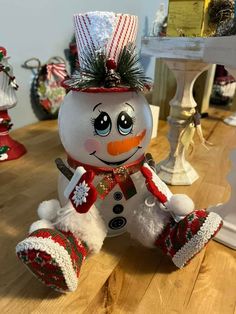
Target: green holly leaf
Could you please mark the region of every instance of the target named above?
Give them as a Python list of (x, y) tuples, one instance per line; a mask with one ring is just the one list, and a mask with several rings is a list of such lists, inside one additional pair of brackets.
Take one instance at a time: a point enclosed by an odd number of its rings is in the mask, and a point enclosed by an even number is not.
[(4, 57), (3, 52), (0, 51), (0, 61), (2, 61), (3, 57)]
[(0, 149), (0, 155), (6, 153), (9, 149), (9, 147), (7, 146), (1, 146)]

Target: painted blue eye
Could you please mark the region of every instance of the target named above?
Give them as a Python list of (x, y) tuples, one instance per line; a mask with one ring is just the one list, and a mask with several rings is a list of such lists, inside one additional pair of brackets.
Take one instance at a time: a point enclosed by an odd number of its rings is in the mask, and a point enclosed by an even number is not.
[(117, 121), (117, 127), (120, 134), (125, 136), (131, 133), (133, 128), (133, 119), (127, 112), (123, 111), (119, 114)]
[(105, 112), (101, 112), (98, 117), (94, 120), (94, 126), (95, 134), (96, 134), (103, 137), (107, 136), (110, 133), (112, 125), (110, 116)]

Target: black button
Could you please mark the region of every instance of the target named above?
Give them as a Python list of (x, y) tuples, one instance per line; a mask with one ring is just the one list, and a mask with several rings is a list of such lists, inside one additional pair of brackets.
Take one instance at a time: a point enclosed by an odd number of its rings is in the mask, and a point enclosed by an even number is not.
[(113, 218), (109, 223), (109, 228), (114, 230), (123, 228), (126, 224), (127, 222), (125, 218), (121, 216), (119, 217)]
[(115, 214), (119, 214), (123, 212), (124, 208), (124, 206), (120, 204), (118, 204), (113, 207), (113, 211)]
[(119, 192), (115, 192), (113, 196), (115, 197), (113, 198), (117, 201), (120, 201), (121, 200), (123, 196), (121, 192), (117, 191)]

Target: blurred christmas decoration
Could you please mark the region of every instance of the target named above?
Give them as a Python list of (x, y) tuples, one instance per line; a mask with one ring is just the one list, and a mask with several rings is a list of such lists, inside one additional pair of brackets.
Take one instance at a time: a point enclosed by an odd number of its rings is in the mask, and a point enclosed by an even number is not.
[(167, 16), (164, 3), (161, 3), (160, 7), (156, 13), (156, 16), (154, 21), (152, 27), (150, 34), (150, 36), (160, 37), (161, 36), (166, 36), (167, 20)]
[(59, 109), (62, 102), (66, 93), (65, 89), (61, 86), (61, 82), (68, 76), (66, 69), (65, 60), (60, 57), (52, 57), (42, 66), (40, 60), (36, 58), (32, 58), (24, 62), (24, 67), (32, 70), (34, 75), (31, 88), (31, 97), (33, 108), (36, 114), (40, 120), (49, 119), (56, 119), (58, 115)]
[(235, 1), (233, 0), (211, 0), (211, 1), (208, 8), (209, 20), (210, 25), (214, 25), (216, 30), (214, 34), (216, 36), (224, 36), (235, 35), (236, 33), (235, 7)]
[(15, 92), (18, 88), (13, 71), (12, 67), (8, 63), (7, 51), (4, 47), (0, 47), (0, 161), (6, 161), (16, 159), (26, 153), (26, 150), (24, 146), (10, 137), (9, 132), (12, 126), (11, 119), (8, 114), (8, 110), (16, 106), (17, 100)]
[(77, 70), (79, 66), (78, 55), (76, 42), (75, 37), (75, 35), (74, 34), (69, 44), (69, 47), (64, 50), (65, 55), (66, 59), (69, 63), (70, 67), (70, 74), (72, 74)]
[(211, 104), (225, 106), (225, 105), (229, 105), (232, 101), (235, 93), (236, 83), (236, 82), (233, 76), (229, 74), (223, 65), (217, 65), (216, 70), (211, 96), (210, 100)]

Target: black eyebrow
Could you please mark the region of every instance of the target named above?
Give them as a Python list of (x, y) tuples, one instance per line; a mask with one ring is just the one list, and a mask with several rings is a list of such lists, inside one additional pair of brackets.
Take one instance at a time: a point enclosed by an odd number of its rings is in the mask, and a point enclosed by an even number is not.
[(93, 111), (100, 105), (103, 103), (99, 103), (95, 105), (93, 109)]
[(128, 103), (126, 101), (125, 105), (126, 104), (131, 107), (133, 111), (135, 111), (133, 107), (134, 106), (132, 106)]

